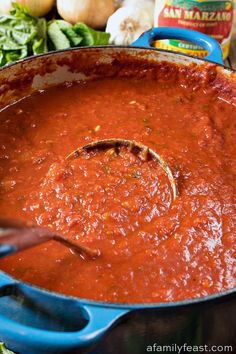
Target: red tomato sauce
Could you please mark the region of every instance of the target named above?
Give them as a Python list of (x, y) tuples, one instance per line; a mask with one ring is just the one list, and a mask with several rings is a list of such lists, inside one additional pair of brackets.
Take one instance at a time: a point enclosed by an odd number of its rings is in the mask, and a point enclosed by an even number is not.
[[(4, 109), (0, 114), (0, 215), (30, 221), (53, 229), (92, 248), (100, 248), (102, 255), (95, 260), (85, 260), (56, 242), (52, 241), (0, 260), (0, 268), (18, 278), (36, 285), (65, 294), (104, 301), (128, 303), (171, 301), (200, 297), (236, 287), (235, 246), (235, 218), (236, 165), (234, 157), (236, 152), (236, 108), (231, 104), (219, 99), (213, 91), (206, 91), (200, 87), (196, 90), (193, 83), (187, 87), (174, 80), (168, 83), (149, 79), (108, 78), (103, 80), (67, 84), (36, 93)], [(177, 183), (179, 194), (176, 200), (172, 201), (170, 185), (164, 172), (155, 161), (142, 161), (124, 148), (116, 155), (111, 150), (91, 152), (73, 160), (65, 160), (66, 156), (78, 147), (95, 140), (115, 137), (139, 141), (158, 152), (169, 165)]]

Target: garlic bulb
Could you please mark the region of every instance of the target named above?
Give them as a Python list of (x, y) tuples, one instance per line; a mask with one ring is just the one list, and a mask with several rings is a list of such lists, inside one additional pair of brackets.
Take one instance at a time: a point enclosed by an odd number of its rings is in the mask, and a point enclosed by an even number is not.
[(54, 0), (16, 0), (18, 1), (14, 1), (24, 6), (29, 10), (29, 12), (32, 16), (41, 17), (47, 14), (52, 8), (54, 4)]
[(108, 17), (115, 11), (113, 0), (57, 0), (57, 8), (58, 12), (63, 19), (73, 24), (79, 22), (83, 22), (87, 25), (93, 28), (100, 28), (105, 27)]
[(52, 9), (54, 2), (54, 0), (0, 0), (0, 14), (9, 14), (11, 9), (12, 2), (16, 2), (27, 8), (29, 12), (32, 16), (41, 17), (45, 15)]
[[(136, 1), (136, 5), (128, 5), (120, 8), (111, 16), (109, 18), (107, 23), (106, 32), (109, 32), (111, 36), (110, 41), (111, 44), (122, 45), (128, 45), (135, 41), (142, 33), (149, 29), (153, 26), (154, 18), (154, 4), (152, 1), (144, 0)], [(134, 4), (134, 0), (132, 1)]]
[(10, 13), (11, 6), (12, 2), (12, 0), (0, 0), (0, 15), (5, 15)]

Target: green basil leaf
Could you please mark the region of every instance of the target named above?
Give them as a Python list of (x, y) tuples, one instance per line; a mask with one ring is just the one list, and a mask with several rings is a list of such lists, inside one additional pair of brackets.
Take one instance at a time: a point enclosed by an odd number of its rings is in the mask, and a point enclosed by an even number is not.
[(6, 63), (4, 52), (5, 51), (0, 50), (0, 67), (5, 65)]
[(16, 61), (22, 59), (26, 58), (28, 55), (28, 51), (27, 47), (24, 47), (20, 50), (6, 51), (5, 53), (5, 57), (6, 63), (11, 63)]
[(23, 6), (15, 2), (13, 2), (12, 5), (12, 9), (10, 12), (10, 13), (13, 17), (17, 19), (21, 19), (25, 21), (36, 25), (37, 23), (37, 18), (30, 15), (26, 7)]
[(56, 22), (58, 25), (61, 31), (66, 35), (69, 40), (72, 47), (78, 46), (82, 41), (83, 39), (83, 37), (82, 37), (75, 32), (72, 25), (67, 22), (63, 20), (56, 20)]
[(34, 39), (32, 48), (33, 50), (33, 54), (39, 54), (48, 52), (47, 39), (47, 23), (45, 18), (42, 18), (38, 20), (38, 25), (37, 23), (38, 30), (37, 37), (38, 38)]
[(48, 35), (55, 49), (58, 50), (63, 49), (70, 48), (70, 42), (66, 36), (61, 30), (58, 24), (54, 21), (53, 21), (49, 24), (48, 29)]
[(48, 51), (47, 44), (47, 25), (45, 19), (39, 19), (30, 15), (26, 9), (17, 3), (13, 3), (13, 8), (9, 16), (4, 15), (0, 16), (0, 49), (1, 53), (0, 62), (0, 67), (6, 64), (26, 57), (30, 55), (35, 54), (44, 53)]
[(0, 66), (2, 66), (12, 62), (26, 57), (35, 54), (45, 53), (49, 50), (62, 49), (79, 46), (102, 45), (108, 44), (110, 34), (103, 32), (94, 30), (83, 23), (79, 23), (73, 26), (69, 23), (63, 20), (53, 20), (48, 23), (44, 17), (39, 19), (29, 14), (26, 8), (14, 2), (10, 15), (4, 15), (0, 16)]
[(83, 39), (80, 44), (80, 45), (84, 46), (99, 45), (107, 45), (109, 41), (110, 35), (109, 33), (104, 32), (100, 31), (96, 31), (83, 23), (78, 23), (73, 26), (73, 30), (83, 38)]

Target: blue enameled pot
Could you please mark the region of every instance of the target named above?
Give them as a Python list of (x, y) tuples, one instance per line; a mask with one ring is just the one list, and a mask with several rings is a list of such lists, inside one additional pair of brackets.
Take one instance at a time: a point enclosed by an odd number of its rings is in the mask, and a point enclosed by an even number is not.
[[(236, 308), (235, 289), (202, 298), (177, 302), (146, 304), (112, 304), (98, 302), (56, 294), (22, 282), (0, 271), (0, 341), (5, 342), (9, 349), (21, 354), (81, 353), (112, 354), (143, 354), (150, 351), (155, 352), (156, 346), (165, 345), (174, 346), (187, 344), (191, 346), (197, 345), (220, 346), (231, 346), (236, 352)], [(102, 63), (110, 64), (115, 58), (118, 62), (121, 54), (135, 61), (138, 57), (146, 61), (151, 60), (169, 62), (184, 66), (194, 63), (199, 69), (211, 62), (219, 66), (219, 70), (228, 83), (236, 79), (235, 73), (223, 67), (221, 50), (217, 42), (206, 35), (193, 31), (175, 28), (155, 28), (143, 34), (131, 47), (120, 47), (108, 46), (104, 47), (78, 48), (51, 53), (30, 58), (4, 68), (0, 70), (0, 108), (39, 89), (69, 81), (89, 79), (89, 75), (87, 71), (80, 67), (80, 62), (85, 63), (88, 56), (90, 64), (93, 59), (95, 65)], [(166, 39), (168, 38), (188, 40), (205, 48), (210, 53), (206, 59), (199, 59), (172, 52), (157, 50), (149, 45), (156, 39)], [(4, 251), (4, 247), (0, 248), (0, 256)], [(25, 90), (20, 90), (23, 84)], [(172, 352), (166, 350), (160, 352)]]

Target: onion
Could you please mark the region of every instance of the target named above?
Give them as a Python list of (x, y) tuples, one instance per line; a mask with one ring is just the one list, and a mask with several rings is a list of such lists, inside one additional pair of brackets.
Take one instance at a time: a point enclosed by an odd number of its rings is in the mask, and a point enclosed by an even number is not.
[(16, 2), (22, 5), (27, 8), (29, 12), (32, 16), (41, 17), (45, 15), (52, 9), (54, 2), (54, 0), (0, 0), (0, 14), (9, 14), (10, 12), (11, 6), (13, 2)]
[(52, 9), (54, 2), (54, 0), (17, 0), (18, 3), (26, 7), (29, 11), (29, 12), (32, 16), (41, 17), (45, 15)]
[(58, 12), (63, 19), (73, 24), (79, 22), (83, 22), (87, 25), (93, 28), (100, 28), (105, 27), (108, 17), (113, 13), (115, 9), (113, 0), (57, 0), (57, 6)]

